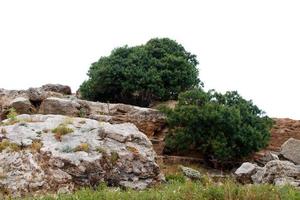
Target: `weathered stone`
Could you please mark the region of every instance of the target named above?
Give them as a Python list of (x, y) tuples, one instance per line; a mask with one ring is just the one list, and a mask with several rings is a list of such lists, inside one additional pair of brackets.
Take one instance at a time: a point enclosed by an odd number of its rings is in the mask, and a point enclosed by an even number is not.
[(198, 180), (202, 178), (200, 177), (202, 177), (200, 172), (194, 169), (182, 166), (180, 166), (180, 168), (185, 176), (189, 178), (194, 180)]
[(43, 101), (46, 97), (46, 95), (44, 91), (39, 88), (30, 88), (27, 90), (27, 94), (30, 101), (35, 102), (39, 102), (39, 103)]
[(300, 164), (300, 140), (294, 139), (295, 138), (291, 138), (288, 140), (282, 145), (281, 150), (281, 155), (282, 155), (287, 159), (295, 163), (296, 164)]
[[(57, 89), (61, 87), (54, 85), (50, 85), (37, 88), (31, 88), (27, 90), (14, 91), (12, 90), (0, 90), (0, 119), (4, 119), (8, 111), (10, 102), (16, 98), (21, 97), (28, 99), (35, 109), (32, 113), (51, 114), (59, 114), (73, 116), (78, 116), (116, 124), (119, 123), (132, 123), (137, 126), (139, 130), (146, 134), (155, 144), (154, 146), (156, 151), (160, 154), (162, 154), (164, 147), (164, 140), (167, 130), (165, 116), (156, 109), (144, 108), (136, 106), (121, 104), (115, 104), (95, 102), (87, 101), (78, 99), (74, 96), (64, 96), (64, 94), (69, 93), (63, 89), (64, 87)], [(28, 112), (20, 110), (19, 114), (23, 114)]]
[[(3, 126), (6, 131), (5, 136), (10, 143), (22, 146), (22, 150), (15, 152), (9, 148), (5, 149), (0, 153), (1, 173), (5, 175), (0, 178), (0, 187), (5, 188), (15, 196), (45, 192), (50, 192), (67, 193), (73, 190), (74, 188), (96, 186), (104, 181), (109, 185), (128, 187), (136, 189), (142, 189), (162, 181), (163, 177), (158, 166), (155, 161), (156, 155), (148, 138), (142, 133), (132, 124), (127, 123), (123, 124), (111, 124), (83, 118), (74, 118), (58, 115), (19, 115), (18, 118), (22, 122), (7, 126)], [(62, 124), (73, 131), (58, 138), (52, 130)], [(41, 145), (39, 150), (36, 150), (34, 145), (37, 142)], [(4, 136), (0, 132), (0, 137)]]
[(12, 102), (11, 100), (9, 107), (15, 108), (16, 112), (19, 113), (29, 114), (37, 112), (36, 111), (36, 110), (29, 100), (23, 97), (19, 97), (15, 98)]
[(265, 184), (265, 183), (277, 185), (282, 185), (289, 184), (297, 186), (299, 185), (297, 185), (300, 181), (300, 165), (295, 165), (294, 163), (287, 161), (276, 160), (272, 160), (267, 163), (264, 167), (259, 167), (254, 164), (248, 163), (243, 163), (243, 165), (234, 173), (237, 175), (237, 179), (241, 182), (245, 184), (251, 183), (260, 184)]
[(251, 176), (256, 173), (256, 171), (257, 165), (253, 164), (249, 162), (246, 162), (242, 164), (235, 172), (235, 174), (238, 180), (243, 183), (245, 184), (247, 183), (251, 183), (252, 181)]
[(49, 91), (59, 93), (66, 95), (70, 95), (72, 94), (71, 89), (69, 86), (58, 84), (48, 84), (44, 85), (40, 88), (45, 91)]
[(297, 166), (291, 162), (287, 161), (274, 160), (267, 163), (264, 168), (264, 172), (262, 176), (262, 183), (273, 183), (274, 185), (274, 180), (277, 178), (293, 178), (296, 180), (300, 180), (300, 166)]
[(264, 165), (270, 161), (273, 160), (279, 160), (279, 158), (277, 154), (275, 153), (277, 152), (271, 152), (267, 151), (269, 152), (265, 152), (262, 154), (256, 159), (255, 160), (258, 164), (263, 165)]
[(42, 102), (42, 103), (39, 110), (39, 113), (44, 114), (58, 114), (72, 116), (77, 116), (79, 115), (80, 105), (75, 101), (71, 101), (73, 100), (58, 98), (54, 97), (50, 97), (46, 99)]

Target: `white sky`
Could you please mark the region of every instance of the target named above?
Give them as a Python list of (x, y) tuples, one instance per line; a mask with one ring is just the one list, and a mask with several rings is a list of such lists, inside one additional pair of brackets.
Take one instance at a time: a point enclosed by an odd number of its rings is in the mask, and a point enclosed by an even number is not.
[(248, 99), (253, 99), (254, 103), (264, 110), (272, 117), (287, 117), (300, 119), (300, 15), (300, 1), (282, 0), (253, 0), (249, 1), (239, 0), (234, 1), (196, 0), (147, 0), (110, 0), (104, 1), (80, 0), (0, 0), (0, 88), (13, 89), (26, 89), (31, 86), (36, 87), (46, 83), (58, 83), (70, 85), (74, 92), (85, 78), (91, 63), (96, 61), (102, 56), (108, 55), (113, 48), (127, 44), (131, 46), (141, 44), (154, 37), (168, 37), (176, 40), (180, 43), (189, 51), (197, 55), (200, 62), (200, 79), (205, 82), (206, 89), (214, 88), (219, 91), (238, 90), (241, 95)]

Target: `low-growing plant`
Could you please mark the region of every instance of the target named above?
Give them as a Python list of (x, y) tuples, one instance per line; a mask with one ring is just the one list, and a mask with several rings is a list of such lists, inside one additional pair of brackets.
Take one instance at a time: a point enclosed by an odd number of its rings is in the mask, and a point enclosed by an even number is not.
[(77, 146), (74, 150), (75, 152), (80, 151), (89, 152), (89, 150), (90, 148), (88, 143), (81, 143), (81, 144)]
[(98, 147), (96, 149), (97, 152), (102, 154), (106, 156), (107, 154), (107, 152), (104, 148)]
[(1, 152), (6, 149), (7, 149), (13, 152), (18, 151), (22, 148), (17, 144), (15, 143), (11, 143), (9, 140), (5, 139), (1, 141), (0, 144), (0, 152)]
[(73, 152), (73, 148), (68, 145), (64, 146), (61, 150), (61, 152), (65, 153), (69, 153)]
[(40, 152), (41, 147), (42, 149), (43, 143), (39, 140), (34, 140), (32, 143), (30, 148), (32, 152)]
[(78, 116), (79, 114), (79, 117), (84, 118), (87, 116), (87, 112), (85, 108), (80, 108), (79, 112)]
[(51, 133), (54, 133), (54, 137), (59, 141), (61, 141), (61, 137), (68, 134), (73, 132), (73, 129), (70, 128), (66, 125), (68, 124), (61, 124), (59, 125), (51, 131), (53, 132)]
[(136, 155), (140, 154), (139, 153), (139, 150), (136, 148), (132, 146), (126, 146), (126, 149)]
[(117, 160), (118, 162), (119, 157), (118, 153), (114, 151), (112, 151), (111, 154), (110, 160), (113, 165), (116, 164)]
[(11, 120), (12, 121), (16, 121), (17, 120), (17, 116), (18, 114), (15, 109), (16, 108), (10, 108), (8, 114), (7, 113), (7, 118)]
[(184, 183), (186, 180), (185, 176), (181, 174), (170, 174), (165, 176), (167, 182), (175, 182), (173, 181), (177, 182)]

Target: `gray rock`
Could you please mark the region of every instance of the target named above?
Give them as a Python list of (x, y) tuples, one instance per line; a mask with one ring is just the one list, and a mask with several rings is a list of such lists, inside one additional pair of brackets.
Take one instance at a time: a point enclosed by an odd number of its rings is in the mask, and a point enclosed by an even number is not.
[(267, 152), (264, 156), (258, 159), (257, 161), (259, 164), (263, 164), (264, 165), (270, 161), (275, 160), (279, 160), (279, 159), (278, 155), (274, 152), (275, 153), (271, 152)]
[(245, 184), (251, 183), (260, 184), (266, 184), (283, 185), (287, 184), (296, 185), (299, 183), (300, 179), (300, 165), (295, 165), (294, 163), (287, 161), (276, 160), (272, 160), (267, 163), (264, 167), (260, 167), (254, 164), (248, 163), (243, 163), (242, 165), (235, 173), (237, 177), (238, 178), (236, 179)]
[(180, 168), (185, 176), (189, 178), (194, 180), (198, 180), (202, 178), (200, 177), (202, 177), (200, 172), (194, 169), (182, 166), (180, 166)]
[(251, 176), (255, 174), (256, 173), (257, 165), (249, 162), (244, 162), (235, 172), (236, 178), (242, 183), (246, 184), (248, 183), (252, 183), (252, 181)]
[(296, 164), (300, 164), (300, 140), (298, 140), (293, 138), (289, 138), (281, 147), (281, 155), (287, 159), (295, 163)]
[[(6, 137), (9, 143), (22, 146), (21, 150), (15, 152), (12, 148), (7, 148), (0, 152), (1, 173), (4, 174), (0, 180), (0, 187), (6, 188), (14, 196), (53, 191), (60, 193), (71, 192), (74, 188), (96, 186), (104, 181), (109, 185), (116, 186), (128, 187), (136, 189), (143, 189), (157, 183), (159, 183), (163, 180), (163, 176), (160, 172), (159, 166), (155, 162), (156, 154), (153, 149), (150, 140), (132, 124), (128, 123), (122, 124), (114, 124), (81, 118), (74, 118), (58, 115), (42, 115), (19, 115), (18, 118), (21, 122), (16, 124), (2, 127), (6, 130)], [(62, 124), (73, 131), (64, 135), (58, 139), (52, 131)], [(40, 148), (36, 151), (36, 143), (40, 143)]]

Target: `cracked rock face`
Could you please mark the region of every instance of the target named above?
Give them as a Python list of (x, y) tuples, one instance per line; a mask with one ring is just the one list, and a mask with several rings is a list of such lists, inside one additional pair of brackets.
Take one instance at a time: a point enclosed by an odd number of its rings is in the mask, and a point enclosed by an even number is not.
[(158, 166), (155, 161), (156, 154), (153, 149), (148, 137), (138, 130), (136, 126), (130, 123), (114, 124), (83, 118), (72, 118), (60, 115), (30, 115), (24, 114), (17, 117), (17, 123), (6, 119), (0, 127), (0, 140), (2, 147), (0, 145), (0, 191), (12, 194), (15, 196), (21, 196), (29, 193), (33, 194), (47, 192), (70, 191), (82, 186), (96, 186), (102, 182), (106, 182), (108, 185), (128, 187), (136, 189), (142, 189), (162, 181), (163, 177)]

